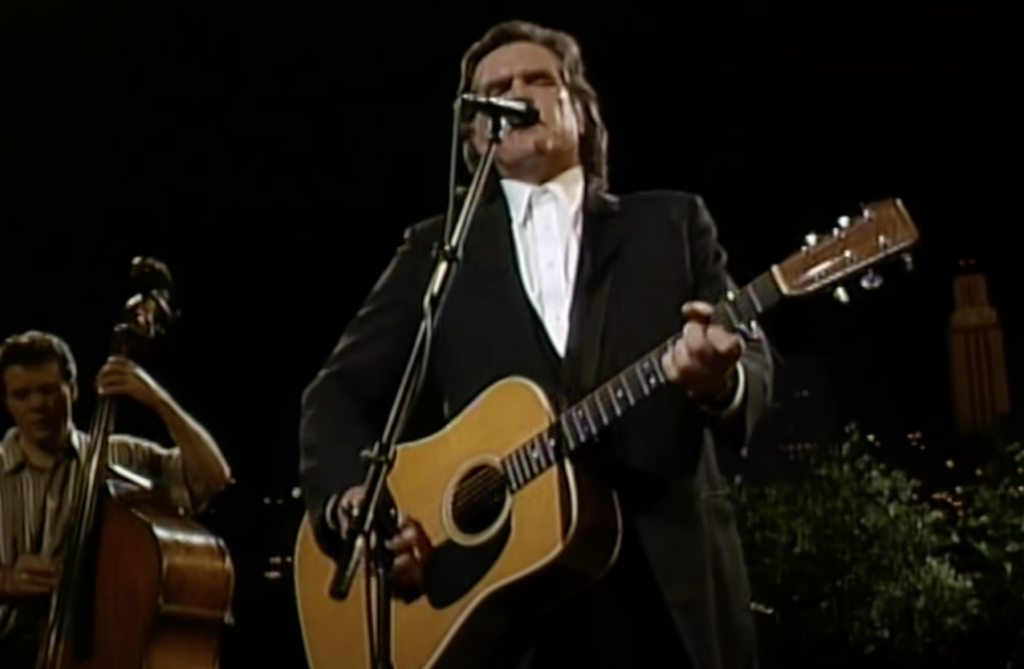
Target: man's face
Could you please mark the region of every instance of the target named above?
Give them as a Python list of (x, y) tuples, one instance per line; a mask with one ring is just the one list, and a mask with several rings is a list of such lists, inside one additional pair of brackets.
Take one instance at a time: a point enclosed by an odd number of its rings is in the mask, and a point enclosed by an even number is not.
[[(496, 151), (495, 164), (501, 176), (542, 183), (579, 164), (579, 145), (583, 124), (582, 112), (562, 80), (559, 58), (547, 48), (530, 42), (514, 42), (502, 46), (489, 53), (479, 63), (474, 74), (473, 89), (477, 94), (489, 96), (528, 99), (536, 106), (541, 121), (530, 128), (510, 129)], [(487, 147), (488, 125), (486, 117), (478, 116), (474, 125), (473, 145), (481, 156)]]
[(67, 427), (75, 392), (73, 387), (63, 378), (57, 360), (41, 364), (29, 366), (14, 365), (4, 370), (3, 377), (5, 392), (4, 402), (23, 438), (44, 449), (55, 450), (62, 446), (67, 433)]

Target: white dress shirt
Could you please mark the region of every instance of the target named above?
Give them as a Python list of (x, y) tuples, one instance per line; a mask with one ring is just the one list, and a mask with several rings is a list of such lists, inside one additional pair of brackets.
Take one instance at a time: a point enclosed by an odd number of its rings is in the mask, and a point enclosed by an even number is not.
[(550, 182), (540, 186), (504, 178), (501, 182), (509, 206), (514, 240), (523, 287), (545, 328), (553, 346), (560, 356), (564, 357), (567, 346), (570, 313), (578, 263), (582, 225), (582, 209), (584, 197), (584, 175), (581, 167), (575, 167), (563, 173)]

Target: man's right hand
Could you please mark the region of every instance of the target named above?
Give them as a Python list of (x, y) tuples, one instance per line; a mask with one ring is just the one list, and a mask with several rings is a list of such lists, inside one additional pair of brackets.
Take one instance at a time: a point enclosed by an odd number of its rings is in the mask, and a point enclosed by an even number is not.
[[(414, 600), (422, 594), (424, 567), (432, 549), (431, 544), (419, 522), (411, 518), (404, 518), (400, 515), (398, 532), (385, 543), (386, 548), (394, 553), (392, 573), (394, 578), (395, 596), (409, 602)], [(341, 497), (335, 508), (337, 515), (334, 520), (342, 537), (346, 539), (348, 534), (353, 528), (352, 511), (364, 501), (365, 491), (361, 485), (347, 490)]]
[(19, 556), (12, 567), (2, 567), (0, 582), (0, 593), (7, 597), (23, 597), (45, 595), (51, 593), (57, 585), (58, 579), (58, 571), (54, 561), (37, 555), (23, 555)]

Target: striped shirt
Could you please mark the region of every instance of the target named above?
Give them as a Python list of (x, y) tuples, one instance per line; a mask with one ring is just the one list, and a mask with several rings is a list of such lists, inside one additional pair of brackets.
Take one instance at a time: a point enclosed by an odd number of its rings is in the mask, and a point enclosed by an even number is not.
[[(89, 435), (75, 428), (70, 439), (73, 448), (68, 448), (50, 469), (42, 469), (28, 464), (18, 443), (17, 428), (10, 428), (0, 445), (0, 566), (11, 568), (21, 554), (33, 554), (47, 557), (58, 556), (64, 551), (65, 529), (74, 510), (66, 497), (67, 483), (79, 472)], [(108, 440), (108, 461), (152, 482), (155, 488), (163, 490), (172, 504), (183, 514), (191, 515), (193, 511), (192, 499), (186, 482), (180, 450), (164, 448), (153, 442), (127, 435), (111, 435)], [(0, 640), (34, 623), (34, 616), (22, 607), (25, 602), (0, 599)]]

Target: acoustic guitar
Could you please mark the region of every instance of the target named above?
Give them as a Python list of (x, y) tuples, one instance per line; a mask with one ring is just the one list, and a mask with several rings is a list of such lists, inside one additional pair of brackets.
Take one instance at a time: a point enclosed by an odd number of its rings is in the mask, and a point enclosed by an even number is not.
[[(400, 446), (387, 486), (401, 512), (420, 521), (434, 548), (426, 566), (425, 594), (410, 603), (394, 600), (391, 622), (391, 653), (394, 669), (476, 669), (501, 646), (513, 623), (522, 622), (600, 578), (616, 560), (623, 525), (616, 495), (574, 461), (574, 454), (586, 450), (606, 427), (667, 382), (659, 361), (676, 340), (678, 333), (557, 417), (543, 391), (527, 378), (511, 377), (492, 384), (438, 434)], [(891, 199), (868, 204), (856, 219), (843, 219), (833, 232), (818, 238), (809, 234), (807, 245), (716, 305), (715, 320), (734, 331), (758, 337), (757, 318), (784, 299), (810, 295), (836, 284), (840, 300), (846, 296), (840, 282), (912, 247), (920, 235), (900, 199)], [(346, 600), (331, 599), (329, 590), (337, 565), (318, 548), (308, 514), (300, 526), (294, 556), (296, 597), (308, 662), (312, 669), (373, 669), (370, 635), (376, 603), (372, 583), (367, 583), (365, 565), (359, 569)]]

